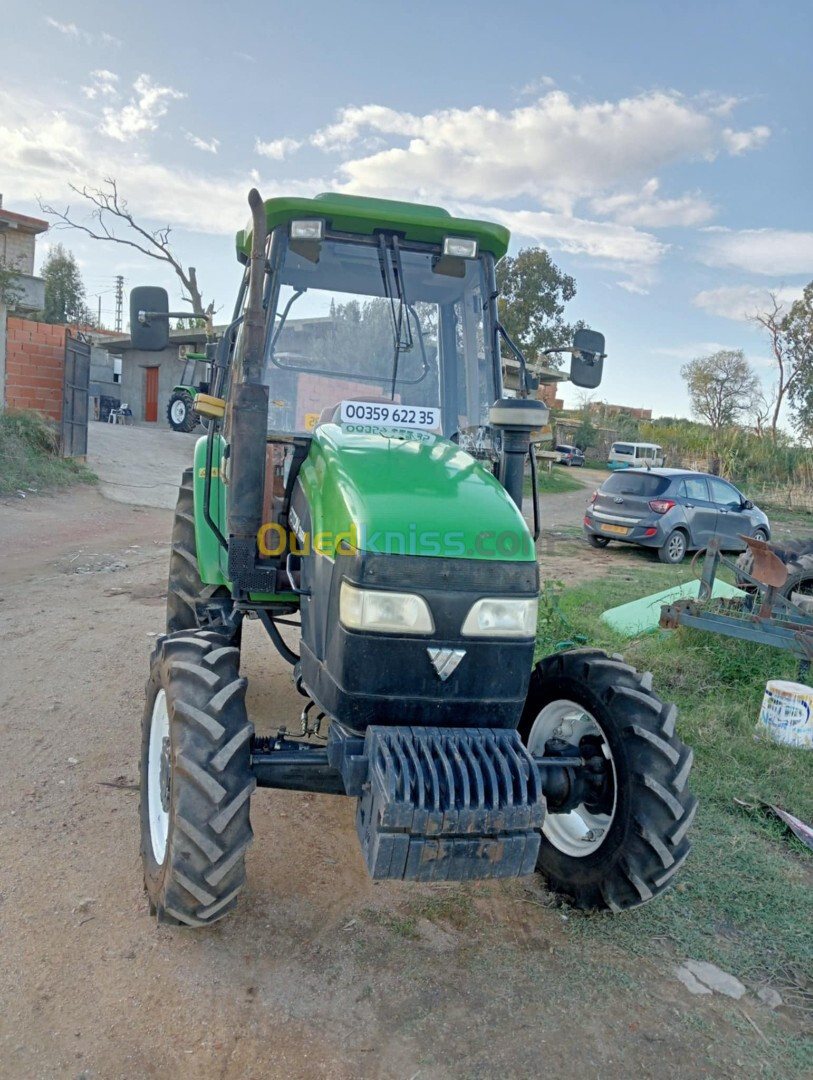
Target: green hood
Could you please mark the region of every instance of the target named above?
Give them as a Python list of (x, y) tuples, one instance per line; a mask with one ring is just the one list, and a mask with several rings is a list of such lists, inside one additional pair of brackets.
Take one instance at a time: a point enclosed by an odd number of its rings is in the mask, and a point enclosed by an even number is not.
[(402, 432), (390, 434), (350, 432), (333, 423), (317, 426), (307, 459), (300, 472), (300, 480), (310, 508), (312, 545), (331, 555), (342, 541), (360, 550), (384, 553), (509, 561), (535, 561), (534, 545), (522, 515), (499, 482), (470, 455), (446, 439), (423, 432)]

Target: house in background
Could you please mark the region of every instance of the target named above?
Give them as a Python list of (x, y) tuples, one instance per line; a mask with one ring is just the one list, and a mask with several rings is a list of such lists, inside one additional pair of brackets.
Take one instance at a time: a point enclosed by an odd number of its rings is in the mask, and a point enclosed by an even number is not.
[(21, 294), (14, 304), (15, 312), (20, 313), (43, 310), (44, 304), (45, 286), (42, 278), (34, 276), (36, 237), (49, 229), (48, 222), (3, 209), (3, 197), (0, 193), (0, 265), (18, 273), (14, 289)]
[[(186, 352), (205, 352), (206, 333), (204, 329), (170, 331), (168, 347), (158, 352), (148, 352), (134, 348), (129, 335), (115, 335), (96, 342), (93, 352), (94, 362), (91, 374), (91, 396), (112, 397), (129, 406), (136, 423), (167, 424), (167, 407), (174, 387), (180, 384), (184, 372)], [(109, 358), (106, 365), (101, 358), (103, 349)]]

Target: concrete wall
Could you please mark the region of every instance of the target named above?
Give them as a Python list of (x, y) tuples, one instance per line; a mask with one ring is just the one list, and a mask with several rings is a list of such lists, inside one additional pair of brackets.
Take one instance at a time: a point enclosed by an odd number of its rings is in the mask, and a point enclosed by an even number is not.
[(33, 275), (35, 251), (35, 234), (18, 228), (5, 228), (0, 231), (0, 262), (26, 275)]
[(6, 318), (4, 407), (11, 409), (33, 409), (41, 412), (58, 422), (62, 416), (65, 351), (67, 327), (39, 323), (15, 317)]

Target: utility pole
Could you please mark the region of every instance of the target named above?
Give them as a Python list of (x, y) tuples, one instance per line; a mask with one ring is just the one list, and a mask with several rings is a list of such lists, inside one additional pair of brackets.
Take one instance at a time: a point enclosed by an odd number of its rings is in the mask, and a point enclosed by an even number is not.
[(123, 296), (123, 291), (124, 279), (122, 275), (117, 275), (115, 279), (116, 283), (116, 287), (115, 298), (116, 302), (115, 317), (115, 330), (118, 334), (122, 332)]

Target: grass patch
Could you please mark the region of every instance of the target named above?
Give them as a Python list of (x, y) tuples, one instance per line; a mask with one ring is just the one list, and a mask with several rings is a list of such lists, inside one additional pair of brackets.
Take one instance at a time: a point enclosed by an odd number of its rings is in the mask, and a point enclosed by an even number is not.
[[(554, 467), (549, 471), (544, 466), (540, 466), (537, 475), (537, 490), (541, 493), (565, 493), (584, 489), (586, 485), (562, 467)], [(532, 487), (530, 475), (525, 476), (523, 488), (523, 493), (529, 496), (532, 492)]]
[(771, 979), (787, 964), (813, 970), (813, 862), (807, 849), (774, 820), (758, 810), (744, 811), (734, 800), (773, 802), (813, 822), (812, 754), (753, 738), (759, 707), (767, 678), (796, 678), (797, 660), (785, 652), (692, 630), (657, 632), (632, 640), (621, 638), (598, 620), (605, 609), (689, 580), (690, 567), (619, 567), (600, 580), (560, 592), (549, 586), (540, 607), (539, 654), (545, 655), (564, 639), (621, 653), (640, 670), (652, 670), (656, 692), (679, 705), (679, 733), (696, 753), (691, 787), (702, 802), (692, 834), (694, 850), (678, 879), (677, 888), (653, 904), (616, 919), (574, 915), (567, 925), (574, 937), (597, 938), (633, 952), (658, 952), (709, 960), (740, 976)]
[(71, 458), (62, 458), (59, 453), (58, 434), (54, 425), (37, 412), (21, 411), (0, 414), (0, 494), (9, 494), (19, 490), (25, 491), (59, 488), (79, 483), (94, 483), (97, 478), (87, 467)]

